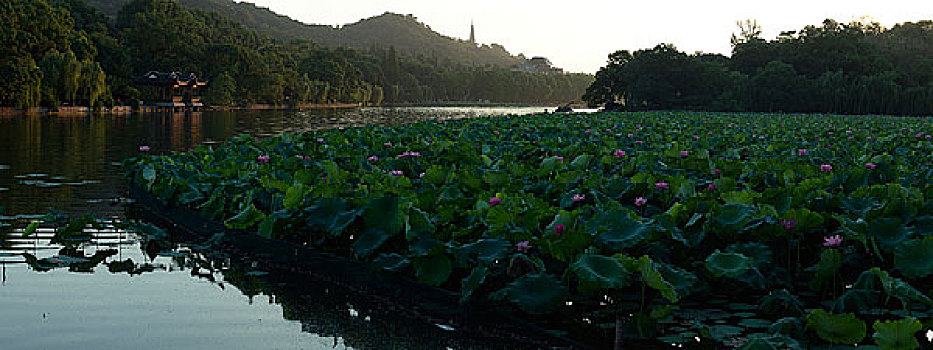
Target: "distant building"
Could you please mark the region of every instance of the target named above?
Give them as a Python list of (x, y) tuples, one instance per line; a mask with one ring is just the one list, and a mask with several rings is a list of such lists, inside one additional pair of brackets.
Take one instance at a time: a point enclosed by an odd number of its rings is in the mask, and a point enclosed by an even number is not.
[(471, 21), (470, 32), (469, 43), (476, 45), (475, 34), (475, 30), (474, 25), (472, 19)]
[(544, 57), (536, 56), (526, 60), (524, 62), (511, 66), (511, 71), (519, 71), (529, 73), (533, 73), (551, 75), (555, 75), (564, 74), (563, 69), (553, 66), (550, 60)]
[(207, 81), (199, 78), (193, 73), (186, 76), (178, 72), (165, 73), (161, 72), (151, 71), (144, 75), (133, 79), (134, 84), (152, 89), (151, 100), (145, 103), (144, 108), (154, 111), (195, 111), (202, 107), (201, 98), (201, 91), (207, 85)]

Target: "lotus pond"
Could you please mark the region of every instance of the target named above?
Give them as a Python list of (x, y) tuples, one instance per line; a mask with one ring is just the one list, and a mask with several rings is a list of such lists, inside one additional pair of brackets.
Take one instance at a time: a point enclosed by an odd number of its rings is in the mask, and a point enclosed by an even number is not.
[(553, 327), (586, 328), (604, 336), (603, 344), (653, 338), (674, 346), (742, 349), (855, 348), (908, 349), (931, 345), (933, 249), (933, 125), (929, 119), (864, 116), (686, 113), (658, 112), (626, 114), (534, 115), (423, 122), (400, 126), (367, 126), (264, 138), (242, 135), (219, 146), (208, 145), (162, 155), (144, 149), (127, 161), (127, 177), (168, 204), (182, 206), (236, 229), (370, 262), (372, 266), (460, 293), (462, 303), (495, 299), (528, 318)]
[[(327, 281), (272, 268), (254, 260), (243, 260), (216, 248), (210, 240), (186, 240), (169, 231), (146, 230), (149, 216), (137, 210), (120, 167), (123, 159), (138, 154), (141, 143), (150, 146), (152, 153), (216, 144), (243, 133), (266, 136), (328, 128), (378, 123), (391, 124), (435, 118), (457, 118), (494, 113), (526, 113), (544, 108), (527, 109), (375, 108), (341, 110), (236, 112), (164, 115), (44, 116), (0, 117), (0, 311), (0, 349), (170, 348), (175, 349), (388, 349), (493, 349), (502, 346), (518, 349), (541, 348), (528, 339), (538, 333), (514, 326), (507, 332), (472, 332), (443, 318), (433, 321)], [(63, 213), (47, 216), (51, 207)]]

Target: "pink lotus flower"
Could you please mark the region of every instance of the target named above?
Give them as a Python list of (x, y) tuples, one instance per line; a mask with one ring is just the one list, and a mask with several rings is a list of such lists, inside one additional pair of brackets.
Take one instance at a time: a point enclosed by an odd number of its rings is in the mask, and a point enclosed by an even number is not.
[(370, 162), (375, 162), (379, 160), (379, 157), (374, 155), (370, 156), (366, 159)]
[(591, 135), (592, 133), (592, 131), (588, 129), (584, 131), (585, 135)]
[(628, 138), (633, 138), (634, 136), (634, 134), (630, 133), (628, 134), (627, 135)]
[(324, 142), (324, 138), (319, 137), (320, 138), (318, 138), (315, 140), (319, 143), (323, 143)]
[(500, 131), (496, 130), (495, 131), (494, 129), (493, 134), (498, 136), (499, 134), (500, 136)]
[(617, 149), (613, 152), (613, 156), (617, 158), (622, 158), (627, 156), (626, 152), (623, 150)]
[(526, 240), (525, 241), (521, 241), (516, 244), (516, 249), (520, 252), (526, 253), (529, 249), (530, 251), (531, 246), (530, 242)]
[(270, 161), (270, 157), (267, 155), (259, 155), (261, 156), (257, 156), (257, 161), (259, 161), (261, 163), (267, 163)]
[(552, 158), (554, 158), (561, 162), (565, 161), (564, 160), (564, 158), (560, 156), (554, 155), (556, 156), (552, 156)]
[(498, 197), (493, 197), (489, 199), (488, 204), (491, 206), (496, 206), (500, 204), (502, 200)]
[(574, 194), (571, 199), (574, 203), (578, 202), (585, 201), (586, 198), (585, 195), (581, 194)]
[(866, 140), (870, 141), (873, 139), (871, 138), (873, 137), (869, 136), (865, 138), (867, 139)]
[(873, 163), (870, 162), (865, 164), (865, 168), (869, 169), (870, 170), (876, 169), (877, 165)]
[(680, 151), (680, 156), (683, 157), (688, 157), (689, 155), (689, 151)]
[(423, 178), (425, 174), (425, 172), (421, 172), (419, 175), (419, 179), (423, 179)]
[(786, 230), (793, 230), (796, 226), (796, 222), (792, 219), (781, 219), (779, 222), (782, 227)]
[(669, 184), (665, 182), (660, 182), (655, 184), (656, 189), (661, 190), (665, 190), (669, 189)]
[(804, 156), (808, 155), (808, 150), (806, 149), (798, 149), (798, 155), (800, 156)]
[(142, 152), (146, 152), (150, 151), (150, 147), (146, 145), (141, 145), (143, 146), (139, 146), (139, 151)]
[(398, 176), (403, 176), (404, 174), (405, 173), (401, 170), (393, 170), (389, 172), (391, 175)]
[(610, 133), (611, 131), (611, 129), (607, 129), (609, 128), (605, 129), (606, 134), (607, 133)]
[(553, 230), (554, 234), (558, 236), (565, 232), (565, 225), (563, 224), (556, 224), (553, 228)]
[(700, 137), (698, 136), (694, 136), (694, 140), (696, 141), (700, 140)]
[(642, 144), (645, 142), (638, 140), (640, 141), (635, 141), (636, 144)]
[(392, 142), (385, 142), (384, 145), (386, 147), (391, 147), (393, 146)]
[(926, 138), (924, 139), (929, 140), (933, 139), (933, 135), (929, 135), (929, 134), (924, 137)]
[(820, 166), (820, 170), (824, 172), (829, 172), (833, 169), (831, 165), (827, 164), (821, 164)]
[(716, 183), (710, 183), (708, 186), (708, 190), (711, 191), (715, 191), (717, 187), (715, 184)]
[(649, 201), (645, 198), (643, 197), (639, 197), (635, 199), (634, 204), (639, 207), (643, 206)]
[(824, 241), (823, 246), (826, 247), (836, 247), (842, 244), (843, 238), (841, 235), (836, 235), (834, 236), (824, 237)]
[(717, 168), (718, 169), (714, 169), (714, 171), (713, 171), (715, 175), (720, 175), (722, 172), (722, 170)]

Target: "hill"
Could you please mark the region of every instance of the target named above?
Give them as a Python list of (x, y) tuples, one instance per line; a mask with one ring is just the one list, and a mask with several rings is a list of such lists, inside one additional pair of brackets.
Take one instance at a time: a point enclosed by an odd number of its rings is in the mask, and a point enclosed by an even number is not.
[[(502, 67), (509, 67), (524, 61), (524, 57), (511, 55), (505, 48), (498, 44), (478, 45), (439, 34), (413, 16), (390, 13), (386, 13), (337, 28), (326, 25), (313, 25), (305, 24), (251, 3), (238, 3), (231, 0), (177, 0), (183, 6), (208, 12), (214, 12), (263, 35), (286, 41), (298, 39), (309, 40), (326, 47), (350, 47), (363, 50), (369, 49), (375, 46), (384, 48), (392, 46), (401, 54), (414, 57), (419, 56), (470, 66), (479, 66), (492, 65)], [(86, 1), (111, 17), (115, 17), (121, 8), (128, 0), (88, 0)]]

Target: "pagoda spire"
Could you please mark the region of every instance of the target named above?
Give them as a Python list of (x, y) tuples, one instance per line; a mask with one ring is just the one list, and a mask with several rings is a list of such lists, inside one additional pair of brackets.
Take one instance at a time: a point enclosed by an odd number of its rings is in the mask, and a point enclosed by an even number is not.
[(474, 27), (473, 20), (471, 20), (470, 32), (470, 36), (469, 41), (471, 44), (476, 44), (475, 35), (475, 31)]

